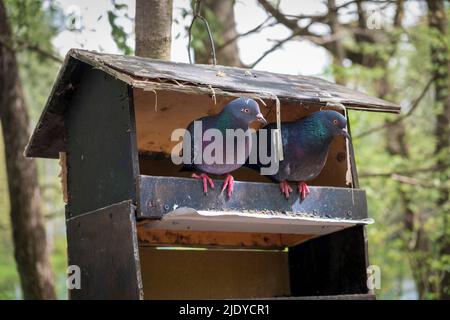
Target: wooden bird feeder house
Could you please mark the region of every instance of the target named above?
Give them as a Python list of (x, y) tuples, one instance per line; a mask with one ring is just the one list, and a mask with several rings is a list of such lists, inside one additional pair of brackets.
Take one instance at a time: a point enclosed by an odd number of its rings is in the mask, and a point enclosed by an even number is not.
[(71, 50), (68, 54), (26, 151), (27, 157), (60, 158), (67, 201), (66, 217), (69, 263), (81, 268), (81, 289), (70, 290), (71, 299), (107, 298), (144, 299), (165, 298), (246, 298), (331, 296), (342, 297), (371, 297), (366, 286), (367, 253), (364, 226), (369, 223), (365, 193), (359, 188), (353, 152), (343, 137), (337, 137), (332, 144), (324, 171), (311, 182), (311, 194), (301, 203), (296, 195), (285, 199), (279, 190), (279, 186), (257, 172), (244, 168), (233, 172), (236, 182), (233, 196), (229, 200), (217, 187), (204, 195), (199, 181), (191, 178), (170, 160), (170, 153), (177, 141), (171, 141), (171, 134), (174, 129), (187, 127), (190, 122), (203, 116), (218, 113), (225, 104), (236, 97), (247, 96), (260, 102), (261, 111), (269, 122), (276, 122), (276, 105), (279, 100), (282, 121), (294, 120), (323, 108), (336, 108), (344, 114), (350, 109), (385, 112), (399, 112), (398, 106), (348, 89), (317, 78), (287, 75), (219, 66), (193, 65), (78, 50)]

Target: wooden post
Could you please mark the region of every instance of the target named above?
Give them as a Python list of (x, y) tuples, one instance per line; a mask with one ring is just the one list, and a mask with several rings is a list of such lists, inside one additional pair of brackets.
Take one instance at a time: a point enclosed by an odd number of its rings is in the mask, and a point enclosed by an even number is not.
[(143, 297), (142, 290), (137, 240), (135, 209), (137, 180), (139, 175), (131, 91), (128, 85), (95, 69), (86, 67), (80, 81), (80, 87), (73, 99), (65, 117), (66, 134), (68, 202), (66, 210), (69, 264), (78, 266), (81, 271), (81, 289), (72, 289), (69, 296), (73, 299), (139, 299)]

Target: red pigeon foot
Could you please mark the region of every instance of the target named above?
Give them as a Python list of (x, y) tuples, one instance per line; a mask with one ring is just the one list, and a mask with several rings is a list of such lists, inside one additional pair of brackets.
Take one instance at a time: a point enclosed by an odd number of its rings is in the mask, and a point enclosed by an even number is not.
[(208, 183), (213, 190), (214, 188), (214, 184), (213, 180), (207, 175), (208, 174), (202, 173), (199, 175), (195, 173), (194, 173), (190, 176), (193, 178), (198, 179), (202, 179), (203, 181), (203, 190), (206, 195), (208, 188)]
[(222, 191), (223, 192), (227, 187), (227, 196), (230, 198), (233, 192), (234, 183), (234, 179), (232, 175), (228, 174), (227, 174), (223, 184)]
[(304, 182), (298, 182), (298, 189), (302, 202), (310, 192), (310, 190), (306, 183)]
[(281, 193), (283, 193), (285, 195), (286, 199), (288, 199), (290, 194), (293, 190), (287, 182), (286, 180), (282, 180), (280, 183), (280, 187)]

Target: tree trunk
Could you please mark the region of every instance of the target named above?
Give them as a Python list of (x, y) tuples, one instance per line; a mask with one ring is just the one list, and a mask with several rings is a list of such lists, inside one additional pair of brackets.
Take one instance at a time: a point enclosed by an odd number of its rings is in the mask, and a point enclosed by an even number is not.
[[(438, 105), (437, 110), (435, 136), (436, 140), (435, 155), (437, 159), (437, 166), (444, 167), (450, 156), (450, 72), (449, 63), (448, 34), (447, 30), (448, 26), (445, 4), (443, 0), (427, 0), (428, 10), (428, 22), (433, 37), (435, 37), (431, 43), (431, 56), (433, 68), (432, 72), (435, 79), (435, 99)], [(436, 207), (440, 209), (439, 213), (442, 218), (442, 229), (443, 231), (438, 243), (441, 256), (450, 255), (450, 240), (448, 236), (448, 221), (450, 213), (449, 204), (449, 190), (445, 188), (440, 188)], [(450, 299), (450, 272), (446, 271), (443, 275), (440, 285), (440, 299)], [(450, 173), (444, 168), (438, 177), (443, 186), (450, 178)]]
[(171, 33), (173, 9), (173, 4), (172, 0), (167, 0), (163, 1), (157, 0), (136, 0), (136, 13), (135, 24), (136, 46), (135, 54), (139, 56), (157, 59), (170, 60), (171, 56)]
[[(345, 75), (343, 75), (343, 62), (345, 58), (345, 51), (342, 45), (342, 41), (340, 39), (336, 39), (332, 44), (331, 50), (333, 53), (333, 62), (337, 70), (334, 71), (335, 82), (344, 86), (346, 83)], [(328, 0), (328, 8), (329, 26), (333, 35), (338, 35), (340, 31), (340, 25), (338, 19), (338, 15), (336, 5), (336, 0)]]
[(24, 299), (55, 299), (54, 282), (48, 255), (48, 249), (44, 221), (41, 210), (41, 202), (36, 163), (34, 159), (27, 159), (22, 155), (29, 138), (29, 120), (23, 94), (15, 52), (12, 46), (12, 37), (4, 3), (0, 0), (0, 116), (4, 141), (6, 164), (11, 212), (10, 212), (12, 227), (15, 257), (20, 277)]
[[(228, 66), (245, 67), (240, 58), (238, 46), (236, 41), (238, 34), (236, 29), (236, 25), (234, 11), (234, 1), (230, 0), (205, 0), (203, 3), (202, 13), (205, 17), (205, 8), (209, 8), (217, 21), (219, 26), (218, 30), (212, 30), (216, 46), (216, 56), (218, 64)], [(201, 52), (197, 49), (195, 55), (195, 62), (207, 64), (212, 63), (211, 59), (209, 38), (204, 38), (203, 41), (205, 50)], [(200, 23), (198, 20), (196, 23)]]

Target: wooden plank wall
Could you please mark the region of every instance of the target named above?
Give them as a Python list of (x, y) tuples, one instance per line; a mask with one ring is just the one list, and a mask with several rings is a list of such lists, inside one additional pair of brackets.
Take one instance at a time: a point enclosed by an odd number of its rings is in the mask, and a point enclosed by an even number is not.
[(105, 74), (99, 70), (87, 69), (68, 109), (65, 116), (66, 134), (68, 204), (66, 212), (67, 217), (71, 217), (129, 199), (136, 201), (136, 180), (139, 173), (134, 125), (134, 118), (132, 104), (132, 97), (126, 84)]
[(289, 296), (289, 278), (287, 253), (278, 251), (247, 251), (209, 250), (159, 250), (154, 248), (141, 246), (139, 249), (141, 261), (141, 266), (145, 299), (215, 299)]
[(67, 232), (69, 255), (69, 265), (75, 265), (79, 267), (81, 272), (81, 289), (73, 289), (69, 291), (69, 299), (141, 299), (143, 295), (136, 233), (135, 212), (130, 200), (67, 219)]

